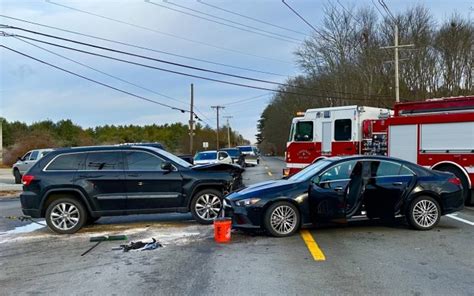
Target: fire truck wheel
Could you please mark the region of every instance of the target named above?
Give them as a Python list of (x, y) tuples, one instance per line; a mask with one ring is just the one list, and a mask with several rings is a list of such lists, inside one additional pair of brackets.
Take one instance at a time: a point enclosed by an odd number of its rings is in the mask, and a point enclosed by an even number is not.
[(471, 201), (469, 200), (470, 198), (470, 194), (469, 183), (464, 173), (458, 168), (454, 166), (450, 165), (444, 165), (436, 168), (436, 170), (448, 172), (453, 173), (456, 177), (460, 179), (463, 189), (463, 195), (465, 203), (465, 205), (470, 205)]

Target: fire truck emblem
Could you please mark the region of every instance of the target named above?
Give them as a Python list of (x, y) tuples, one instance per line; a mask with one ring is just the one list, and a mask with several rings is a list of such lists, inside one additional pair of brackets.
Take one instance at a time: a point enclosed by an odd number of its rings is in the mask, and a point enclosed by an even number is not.
[(311, 155), (309, 151), (307, 150), (302, 150), (298, 152), (297, 155), (299, 159), (305, 160), (309, 159), (310, 155)]

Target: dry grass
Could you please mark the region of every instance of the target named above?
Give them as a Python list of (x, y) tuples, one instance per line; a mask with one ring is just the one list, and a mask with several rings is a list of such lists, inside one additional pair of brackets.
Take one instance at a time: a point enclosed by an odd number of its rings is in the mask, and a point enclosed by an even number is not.
[(13, 191), (0, 191), (0, 199), (3, 198), (19, 197), (19, 196), (21, 192), (22, 191), (15, 190), (11, 190)]

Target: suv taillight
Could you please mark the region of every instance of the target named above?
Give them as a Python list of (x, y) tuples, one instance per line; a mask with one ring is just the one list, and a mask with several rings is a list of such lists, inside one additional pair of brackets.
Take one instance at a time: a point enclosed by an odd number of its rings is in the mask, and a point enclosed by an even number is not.
[(448, 179), (448, 182), (458, 186), (462, 186), (461, 180), (460, 179), (456, 177), (451, 177), (453, 178)]
[(30, 185), (31, 183), (35, 178), (33, 175), (24, 175), (22, 178), (22, 184), (26, 186)]

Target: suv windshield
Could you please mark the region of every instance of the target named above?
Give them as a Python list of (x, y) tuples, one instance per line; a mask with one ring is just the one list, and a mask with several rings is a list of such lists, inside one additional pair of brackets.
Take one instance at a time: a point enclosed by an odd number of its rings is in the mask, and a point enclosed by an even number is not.
[(196, 155), (194, 159), (197, 160), (213, 160), (217, 159), (217, 153), (215, 152), (201, 152), (197, 154)]
[(167, 151), (157, 148), (147, 146), (147, 149), (149, 149), (159, 153), (161, 155), (165, 157), (183, 167), (188, 168), (192, 166), (191, 164), (173, 154)]

